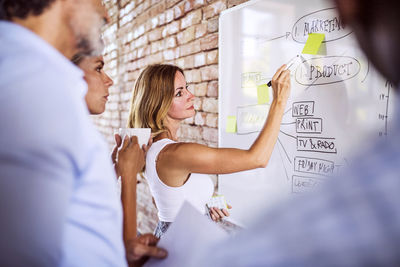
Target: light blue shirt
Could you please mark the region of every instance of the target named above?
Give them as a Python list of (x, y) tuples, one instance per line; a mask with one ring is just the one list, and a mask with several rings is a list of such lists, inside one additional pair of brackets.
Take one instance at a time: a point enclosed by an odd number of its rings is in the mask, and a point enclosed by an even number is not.
[(196, 257), (189, 259), (189, 263), (181, 265), (190, 267), (211, 266), (247, 267), (254, 266), (353, 266), (400, 266), (400, 107), (394, 121), (394, 126), (387, 140), (371, 140), (371, 145), (365, 144), (368, 148), (354, 160), (354, 165), (344, 175), (325, 184), (321, 190), (311, 194), (304, 195), (286, 202), (269, 211), (264, 211), (255, 223), (246, 230), (201, 252), (195, 253)]
[(86, 85), (83, 79), (83, 72), (76, 67), (66, 58), (46, 42), (30, 31), (13, 23), (1, 21), (0, 26), (0, 210), (0, 266), (125, 266), (125, 252), (122, 237), (122, 208), (115, 189), (115, 176), (106, 144), (91, 123), (84, 98), (86, 91)]

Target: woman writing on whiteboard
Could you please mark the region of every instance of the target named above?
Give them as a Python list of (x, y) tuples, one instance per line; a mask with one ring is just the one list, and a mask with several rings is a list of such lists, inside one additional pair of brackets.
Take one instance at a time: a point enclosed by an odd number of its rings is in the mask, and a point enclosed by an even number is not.
[[(161, 236), (175, 218), (182, 204), (186, 200), (203, 213), (205, 213), (205, 205), (212, 195), (214, 187), (210, 177), (206, 174), (224, 174), (259, 168), (266, 167), (276, 142), (283, 114), (290, 91), (290, 74), (285, 65), (279, 68), (272, 79), (273, 99), (265, 125), (252, 145), (248, 150), (232, 148), (213, 148), (202, 144), (178, 142), (177, 132), (182, 121), (195, 115), (193, 103), (195, 97), (188, 90), (183, 71), (179, 67), (171, 65), (151, 65), (143, 70), (136, 81), (132, 99), (128, 123), (128, 127), (137, 128), (151, 128), (153, 139), (153, 143), (147, 153), (145, 175), (158, 210), (159, 222), (155, 232), (156, 236)], [(213, 208), (210, 213), (213, 220), (218, 221), (221, 217), (229, 215), (227, 211)]]

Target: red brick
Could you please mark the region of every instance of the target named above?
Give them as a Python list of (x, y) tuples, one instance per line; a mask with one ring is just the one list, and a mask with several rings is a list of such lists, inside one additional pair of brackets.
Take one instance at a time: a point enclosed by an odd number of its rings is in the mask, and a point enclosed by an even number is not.
[(196, 39), (204, 36), (207, 32), (207, 23), (206, 22), (196, 25), (196, 29), (195, 36)]
[(200, 70), (196, 69), (194, 69), (185, 72), (186, 80), (189, 83), (193, 82), (196, 83), (201, 82), (201, 74)]
[(216, 113), (218, 113), (218, 100), (214, 98), (204, 98), (203, 101), (202, 109), (207, 112)]
[(209, 20), (208, 19), (207, 32), (210, 33), (217, 32), (219, 28), (219, 19), (217, 18)]
[(175, 50), (175, 57), (174, 58), (175, 60), (180, 57), (180, 47), (176, 47)]
[(178, 19), (182, 17), (182, 15), (183, 17), (185, 13), (184, 10), (184, 2), (183, 2), (179, 4), (175, 6), (174, 5), (173, 11), (174, 9), (174, 19)]
[(195, 110), (202, 110), (202, 108), (203, 98), (201, 97), (196, 97), (194, 101), (194, 106)]
[(202, 112), (196, 112), (195, 118), (194, 120), (195, 124), (199, 126), (203, 126), (205, 123), (206, 117), (206, 113)]
[(135, 43), (135, 47), (137, 48), (141, 46), (146, 45), (148, 43), (148, 39), (147, 35), (144, 35), (140, 37), (133, 43)]
[(150, 32), (149, 31), (148, 38), (150, 42), (154, 41), (159, 40), (162, 38), (162, 28), (158, 28), (154, 30)]
[(162, 41), (154, 41), (156, 42), (152, 42), (151, 45), (151, 52), (152, 54), (157, 52), (161, 50), (162, 50), (163, 46)]
[(184, 69), (185, 69), (184, 58), (180, 58), (176, 60), (175, 61), (175, 65), (176, 65), (181, 68)]
[(190, 56), (188, 56), (182, 59), (184, 59), (184, 69), (192, 69), (194, 66), (194, 56), (192, 55)]
[(248, 1), (249, 0), (228, 0), (228, 8), (231, 8), (232, 7)]
[(153, 17), (151, 20), (151, 29), (152, 29), (156, 28), (159, 24), (159, 16), (155, 16), (157, 17)]
[(180, 45), (184, 43), (184, 32), (182, 31), (178, 33), (177, 33), (176, 37), (178, 45)]
[(203, 127), (203, 136), (204, 140), (214, 142), (218, 142), (218, 130), (215, 128)]
[(187, 12), (192, 11), (190, 10), (195, 9), (203, 5), (204, 4), (204, 0), (186, 0), (185, 3), (184, 11)]
[(203, 138), (202, 137), (202, 131), (201, 127), (196, 126), (192, 126), (184, 124), (181, 124), (180, 129), (180, 135), (184, 135), (187, 138), (195, 140)]
[(147, 10), (150, 6), (150, 1), (143, 1), (143, 10)]
[(218, 50), (213, 50), (209, 52), (207, 52), (207, 57), (206, 61), (207, 65), (215, 64), (218, 63)]
[(190, 117), (188, 118), (183, 121), (183, 123), (188, 124), (194, 124), (194, 117)]
[(181, 21), (181, 29), (184, 29), (190, 26), (200, 23), (200, 22), (202, 19), (202, 13), (201, 9), (198, 9), (198, 10), (188, 13)]
[(207, 96), (212, 97), (217, 97), (218, 95), (218, 81), (212, 81), (208, 83), (207, 92)]
[(135, 2), (130, 2), (130, 3), (120, 10), (121, 16), (123, 16), (127, 14), (132, 11), (135, 7)]
[(204, 8), (204, 19), (208, 19), (215, 16), (220, 14), (220, 12), (226, 9), (226, 5), (225, 1), (220, 0)]
[(149, 65), (150, 58), (153, 57), (155, 58), (157, 56), (152, 55), (151, 56), (139, 59), (138, 61), (137, 59), (137, 68), (140, 69), (144, 68), (148, 63)]
[(137, 58), (142, 58), (140, 57), (148, 56), (150, 53), (150, 46), (143, 46), (145, 47), (138, 48), (137, 53)]
[(175, 21), (167, 25), (164, 29), (162, 33), (163, 38), (164, 37), (177, 33), (179, 31), (180, 23), (179, 21)]
[(185, 44), (195, 39), (195, 26), (191, 26), (182, 32), (179, 32), (177, 35), (178, 44)]
[(174, 20), (174, 10), (172, 9), (168, 10), (165, 13), (165, 22), (168, 23)]
[(201, 77), (202, 81), (214, 80), (218, 79), (218, 65), (209, 65), (211, 66), (207, 66), (200, 69), (201, 71)]
[(121, 47), (119, 52), (122, 54), (126, 54), (135, 49), (136, 49), (135, 42), (133, 42), (128, 45), (123, 46), (125, 47)]
[(158, 15), (166, 10), (166, 6), (164, 1), (160, 1), (157, 5), (155, 5), (152, 7), (151, 7), (149, 11), (150, 17), (154, 17)]
[(149, 10), (145, 10), (147, 11), (139, 12), (137, 17), (136, 17), (134, 21), (136, 24), (140, 24), (144, 23), (150, 19), (151, 18)]
[(193, 92), (195, 96), (206, 96), (207, 92), (208, 85), (207, 82), (203, 82), (203, 83), (196, 84), (193, 86), (194, 88)]
[(151, 55), (148, 58), (149, 64), (153, 64), (160, 63), (163, 61), (163, 57), (161, 52), (159, 52), (159, 53)]
[(185, 56), (196, 53), (200, 51), (201, 51), (200, 41), (198, 40), (196, 40), (192, 42), (184, 45), (180, 46), (181, 49), (179, 50), (181, 51), (180, 56)]
[(204, 66), (206, 63), (206, 54), (204, 53), (200, 53), (193, 56), (195, 57), (194, 60), (194, 66), (197, 67)]
[(218, 115), (214, 113), (207, 113), (205, 124), (210, 127), (212, 127), (217, 128), (218, 126)]
[(166, 17), (165, 13), (163, 13), (159, 15), (158, 18), (158, 25), (160, 25), (160, 26), (165, 24), (166, 22)]
[(164, 47), (168, 49), (168, 48), (172, 48), (176, 47), (177, 43), (176, 38), (175, 36), (173, 36), (166, 38), (164, 41)]
[(165, 60), (171, 60), (176, 58), (177, 56), (176, 54), (177, 52), (179, 56), (179, 50), (177, 49), (168, 49), (170, 50), (165, 50), (163, 51), (164, 59)]
[(201, 39), (200, 40), (201, 50), (210, 50), (218, 47), (218, 35), (217, 33), (213, 33), (206, 36)]
[(173, 6), (177, 3), (181, 1), (182, 0), (166, 0), (166, 7), (169, 8)]
[(184, 6), (184, 11), (187, 12), (191, 11), (192, 10), (194, 5), (192, 4), (194, 4), (194, 0), (186, 0)]
[(127, 53), (127, 60), (126, 62), (130, 61), (137, 58), (137, 49), (134, 49), (136, 50), (132, 50), (128, 55)]
[[(146, 21), (145, 24), (145, 32), (147, 32), (155, 28), (157, 26), (156, 24), (153, 28), (152, 23), (151, 19), (150, 19)], [(157, 19), (158, 21), (158, 17), (156, 17)]]

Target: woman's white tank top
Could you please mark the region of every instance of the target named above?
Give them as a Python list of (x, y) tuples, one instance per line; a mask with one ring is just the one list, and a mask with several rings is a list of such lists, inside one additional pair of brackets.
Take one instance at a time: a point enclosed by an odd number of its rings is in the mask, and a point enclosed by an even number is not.
[(168, 139), (162, 139), (154, 143), (153, 143), (147, 153), (146, 160), (146, 169), (144, 175), (149, 185), (152, 196), (153, 196), (158, 209), (158, 216), (160, 221), (169, 222), (173, 222), (182, 205), (185, 200), (190, 203), (203, 214), (206, 212), (205, 206), (207, 202), (212, 196), (214, 189), (213, 183), (210, 177), (205, 174), (192, 173), (184, 185), (177, 187), (171, 187), (162, 182), (159, 177), (156, 170), (156, 161), (159, 153), (165, 146), (172, 143), (176, 143), (175, 141)]

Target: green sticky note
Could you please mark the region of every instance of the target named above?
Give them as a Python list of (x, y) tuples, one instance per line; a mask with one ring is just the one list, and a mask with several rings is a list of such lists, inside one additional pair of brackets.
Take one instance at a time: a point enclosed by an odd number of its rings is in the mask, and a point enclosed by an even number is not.
[(267, 84), (265, 84), (257, 86), (257, 92), (258, 104), (264, 104), (269, 103), (269, 86), (268, 88)]
[(303, 49), (302, 53), (305, 54), (309, 54), (316, 55), (325, 37), (325, 34), (316, 33), (312, 33), (310, 34), (309, 35), (307, 41)]
[(227, 117), (226, 132), (231, 133), (236, 133), (236, 116), (229, 116)]

